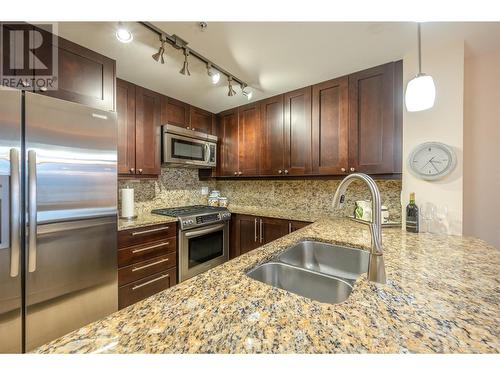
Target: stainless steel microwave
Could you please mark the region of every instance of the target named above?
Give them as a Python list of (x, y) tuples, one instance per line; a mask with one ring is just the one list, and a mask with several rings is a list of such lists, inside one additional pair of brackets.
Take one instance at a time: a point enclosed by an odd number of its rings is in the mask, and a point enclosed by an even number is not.
[(211, 168), (216, 167), (217, 137), (215, 136), (177, 126), (169, 125), (162, 125), (162, 161), (165, 165), (198, 168)]

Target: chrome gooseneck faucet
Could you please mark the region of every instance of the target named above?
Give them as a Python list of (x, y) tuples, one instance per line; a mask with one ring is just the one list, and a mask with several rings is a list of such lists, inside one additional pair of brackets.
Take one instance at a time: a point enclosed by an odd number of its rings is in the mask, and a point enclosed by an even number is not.
[(345, 199), (345, 194), (348, 187), (353, 181), (358, 180), (364, 182), (370, 190), (372, 202), (372, 222), (366, 223), (369, 225), (371, 236), (371, 246), (367, 278), (369, 281), (386, 284), (386, 278), (385, 267), (383, 257), (381, 230), (381, 200), (379, 190), (374, 180), (368, 175), (361, 173), (355, 173), (349, 175), (343, 179), (337, 189), (333, 199), (333, 204), (334, 208), (338, 208), (342, 207)]

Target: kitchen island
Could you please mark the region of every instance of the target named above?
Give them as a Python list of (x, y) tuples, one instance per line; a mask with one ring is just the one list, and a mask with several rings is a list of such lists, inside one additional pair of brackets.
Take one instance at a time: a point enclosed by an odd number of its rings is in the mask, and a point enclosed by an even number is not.
[(62, 337), (37, 349), (36, 353), (434, 353), (500, 353), (500, 260), (498, 250), (479, 240), (467, 237), (408, 233), (393, 227), (382, 231), (387, 277), (387, 285), (368, 283), (364, 274), (357, 280), (352, 293), (344, 303), (334, 305), (321, 303), (261, 283), (246, 276), (248, 270), (273, 258), (296, 242), (307, 239), (368, 249), (371, 240), (368, 227), (348, 219), (321, 218), (311, 225), (243, 255), (158, 294)]

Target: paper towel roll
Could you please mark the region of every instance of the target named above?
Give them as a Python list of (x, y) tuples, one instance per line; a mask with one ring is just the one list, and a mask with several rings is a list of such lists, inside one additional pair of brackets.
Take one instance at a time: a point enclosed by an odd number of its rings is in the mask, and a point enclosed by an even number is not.
[(129, 218), (134, 216), (134, 189), (130, 188), (123, 188), (125, 189), (121, 189), (121, 217), (125, 218)]

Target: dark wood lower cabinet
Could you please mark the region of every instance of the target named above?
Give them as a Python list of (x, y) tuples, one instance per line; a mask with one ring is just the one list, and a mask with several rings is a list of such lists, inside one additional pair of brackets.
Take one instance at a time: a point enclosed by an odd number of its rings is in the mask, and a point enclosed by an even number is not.
[(303, 228), (311, 223), (307, 222), (297, 221), (240, 214), (233, 214), (232, 217), (230, 239), (230, 258), (232, 259), (282, 237), (294, 231)]
[(260, 240), (261, 244), (265, 244), (271, 242), (288, 234), (289, 232), (289, 221), (280, 219), (270, 218), (260, 218), (260, 226), (259, 230), (260, 234)]
[(119, 294), (118, 298), (119, 302), (119, 309), (121, 309), (153, 295), (176, 284), (176, 280), (177, 276), (176, 272), (176, 268), (172, 268), (172, 269), (162, 272), (157, 273), (119, 288)]
[(118, 297), (120, 309), (139, 301), (176, 284), (177, 280), (176, 264), (177, 260), (177, 223), (171, 223), (118, 231), (118, 282), (119, 288)]

